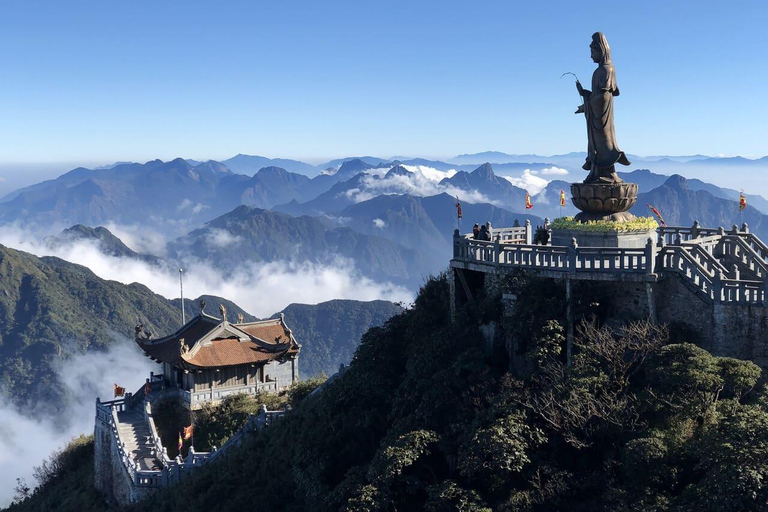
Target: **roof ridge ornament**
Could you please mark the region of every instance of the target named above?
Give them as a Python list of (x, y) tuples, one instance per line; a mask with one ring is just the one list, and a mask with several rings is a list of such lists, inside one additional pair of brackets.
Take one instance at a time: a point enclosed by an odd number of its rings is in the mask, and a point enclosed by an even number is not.
[(204, 299), (200, 299), (199, 302), (200, 314), (201, 316), (204, 314), (204, 310), (206, 305), (206, 301)]
[(225, 323), (227, 320), (227, 309), (226, 307), (223, 303), (219, 305), (219, 310), (222, 317), (222, 319)]
[(137, 324), (135, 328), (135, 341), (150, 341), (153, 335), (150, 331), (146, 329), (141, 319), (137, 315)]

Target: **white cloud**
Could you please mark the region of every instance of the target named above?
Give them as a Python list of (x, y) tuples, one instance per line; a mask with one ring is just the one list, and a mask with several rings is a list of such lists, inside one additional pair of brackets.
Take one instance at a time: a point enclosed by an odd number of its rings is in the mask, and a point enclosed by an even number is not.
[(411, 166), (407, 165), (403, 168), (409, 171), (408, 175), (397, 174), (386, 177), (387, 172), (392, 168), (377, 168), (366, 171), (366, 175), (362, 178), (360, 187), (346, 191), (345, 194), (348, 198), (357, 203), (368, 200), (383, 194), (407, 194), (420, 197), (431, 196), (444, 193), (454, 196), (459, 196), (461, 200), (470, 203), (485, 203), (498, 204), (476, 190), (467, 191), (448, 184), (441, 184), (442, 179), (453, 177), (457, 171), (453, 169), (444, 171), (424, 166)]
[(161, 233), (151, 228), (135, 225), (130, 226), (126, 225), (120, 225), (110, 222), (103, 225), (107, 229), (122, 241), (128, 247), (138, 253), (160, 256), (164, 256), (166, 247), (166, 239)]
[(198, 214), (202, 211), (211, 207), (201, 203), (193, 203), (190, 199), (186, 198), (176, 207), (176, 211), (180, 212), (188, 210), (193, 214)]
[[(336, 258), (324, 263), (289, 260), (276, 262), (246, 262), (234, 273), (225, 277), (217, 269), (206, 262), (190, 260), (184, 266), (184, 284), (185, 296), (194, 297), (205, 294), (217, 295), (232, 300), (247, 311), (262, 318), (281, 310), (292, 302), (313, 303), (340, 298), (362, 300), (384, 299), (394, 301), (412, 301), (412, 293), (400, 286), (374, 281), (361, 275), (351, 260)], [(0, 228), (0, 244), (40, 256), (51, 255), (85, 266), (102, 278), (128, 284), (136, 282), (146, 285), (153, 291), (167, 298), (179, 297), (178, 273), (176, 268), (159, 268), (138, 260), (108, 256), (101, 253), (95, 241), (80, 241), (66, 246), (48, 247), (32, 238), (25, 231), (7, 226)]]
[(235, 235), (223, 229), (212, 228), (205, 236), (205, 242), (216, 247), (222, 248), (242, 243), (243, 239), (240, 235)]
[(553, 167), (549, 167), (551, 168), (546, 168), (539, 171), (532, 171), (532, 173), (544, 176), (549, 176), (554, 175), (561, 176), (568, 175), (569, 171), (565, 169), (561, 168)]
[(525, 189), (532, 195), (536, 194), (546, 187), (549, 181), (536, 175), (530, 169), (525, 169), (520, 178), (509, 176), (501, 176), (517, 187)]
[(387, 223), (383, 219), (377, 218), (373, 219), (373, 223), (376, 228), (382, 229), (386, 227)]

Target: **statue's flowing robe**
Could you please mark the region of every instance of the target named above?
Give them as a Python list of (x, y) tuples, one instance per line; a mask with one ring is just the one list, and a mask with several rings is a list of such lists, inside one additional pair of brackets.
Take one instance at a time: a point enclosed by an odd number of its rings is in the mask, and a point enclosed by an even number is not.
[(598, 66), (592, 77), (592, 89), (585, 102), (585, 112), (588, 129), (588, 146), (587, 161), (583, 167), (587, 170), (591, 170), (594, 166), (598, 171), (598, 175), (600, 169), (609, 168), (618, 162), (624, 165), (631, 165), (623, 151), (619, 149), (616, 140), (614, 125), (613, 102), (613, 97), (620, 95), (616, 82), (613, 64), (607, 63)]

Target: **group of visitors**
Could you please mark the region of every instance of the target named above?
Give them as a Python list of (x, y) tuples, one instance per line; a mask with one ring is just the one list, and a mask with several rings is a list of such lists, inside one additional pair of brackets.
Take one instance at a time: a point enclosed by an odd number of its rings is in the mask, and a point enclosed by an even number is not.
[(473, 229), (473, 238), (478, 240), (491, 241), (492, 239), (492, 226), (489, 220), (487, 223), (482, 226), (477, 223), (474, 224)]

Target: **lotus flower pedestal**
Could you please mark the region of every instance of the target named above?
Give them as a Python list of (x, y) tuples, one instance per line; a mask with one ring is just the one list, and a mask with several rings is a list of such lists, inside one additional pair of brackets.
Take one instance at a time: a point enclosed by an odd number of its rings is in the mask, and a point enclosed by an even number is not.
[(575, 183), (571, 185), (572, 202), (582, 212), (576, 215), (575, 220), (582, 222), (595, 220), (624, 221), (630, 220), (635, 217), (627, 211), (636, 203), (638, 188), (637, 184), (623, 182), (621, 183)]

